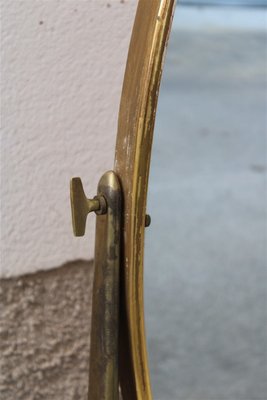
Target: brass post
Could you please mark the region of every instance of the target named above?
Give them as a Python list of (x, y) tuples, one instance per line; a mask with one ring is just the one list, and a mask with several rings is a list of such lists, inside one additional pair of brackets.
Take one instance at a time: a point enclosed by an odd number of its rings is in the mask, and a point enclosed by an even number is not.
[(89, 200), (85, 196), (80, 178), (74, 178), (71, 182), (71, 196), (72, 212), (74, 235), (79, 236), (84, 235), (87, 214), (92, 211), (96, 211), (96, 226), (95, 257), (94, 261), (95, 271), (94, 275), (91, 329), (90, 362), (88, 400), (118, 400), (119, 396), (118, 389), (118, 340), (119, 318), (119, 283), (120, 249), (121, 192), (119, 182), (114, 172), (109, 170), (102, 177), (98, 185), (98, 192), (96, 198)]

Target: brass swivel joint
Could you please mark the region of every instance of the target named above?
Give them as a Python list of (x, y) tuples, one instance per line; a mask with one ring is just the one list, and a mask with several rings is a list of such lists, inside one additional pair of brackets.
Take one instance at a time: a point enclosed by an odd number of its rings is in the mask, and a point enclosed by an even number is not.
[(71, 206), (72, 214), (72, 219), (73, 231), (75, 236), (83, 236), (85, 233), (85, 229), (87, 216), (90, 212), (94, 212), (98, 215), (106, 214), (107, 210), (107, 205), (106, 200), (104, 196), (96, 196), (92, 199), (88, 199), (85, 195), (82, 182), (79, 177), (71, 178), (70, 187)]

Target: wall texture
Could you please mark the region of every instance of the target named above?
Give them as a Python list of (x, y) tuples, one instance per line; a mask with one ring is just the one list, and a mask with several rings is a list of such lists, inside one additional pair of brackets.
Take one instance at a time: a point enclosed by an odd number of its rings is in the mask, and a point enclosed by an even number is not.
[(54, 270), (27, 275), (22, 277), (2, 280), (1, 284), (0, 299), (1, 308), (0, 317), (0, 350), (1, 354), (0, 369), (0, 400), (81, 400), (87, 398), (89, 357), (89, 343), (92, 281), (92, 263), (78, 261)]
[(1, 148), (2, 155), (1, 168), (2, 186), (1, 277), (9, 277), (59, 266), (68, 261), (83, 258), (90, 259), (93, 255), (93, 242), (94, 218), (90, 215), (86, 238), (74, 238), (72, 234), (69, 198), (69, 179), (74, 176), (81, 176), (88, 196), (94, 196), (99, 177), (108, 169), (112, 169), (115, 143), (117, 118), (121, 88), (130, 37), (137, 0), (24, 0), (8, 0), (2, 3), (2, 124), (3, 130)]
[(94, 196), (99, 178), (107, 170), (113, 168), (113, 162), (118, 109), (127, 53), (137, 0), (8, 0), (1, 3), (2, 34), (1, 38), (2, 64), (1, 69), (2, 79), (1, 192), (1, 230), (0, 317), (0, 400), (78, 400), (87, 398), (88, 380), (90, 323), (93, 269), (92, 262), (74, 261), (93, 258), (94, 216), (89, 216), (86, 238), (74, 238), (72, 234), (69, 194), (69, 179), (74, 176), (81, 176), (88, 196)]

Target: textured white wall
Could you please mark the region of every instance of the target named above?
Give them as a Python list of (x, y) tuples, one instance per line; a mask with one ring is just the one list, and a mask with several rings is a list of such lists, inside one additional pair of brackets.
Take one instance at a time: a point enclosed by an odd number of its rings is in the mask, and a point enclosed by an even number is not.
[(81, 176), (88, 196), (95, 195), (97, 183), (102, 173), (113, 167), (113, 162), (119, 101), (127, 53), (137, 0), (60, 0), (6, 0), (2, 5), (2, 94), (1, 179), (2, 220), (1, 225), (1, 277), (7, 277), (54, 267), (73, 259), (93, 257), (94, 216), (89, 216), (86, 237), (74, 238), (72, 234), (69, 195), (69, 179), (74, 176)]

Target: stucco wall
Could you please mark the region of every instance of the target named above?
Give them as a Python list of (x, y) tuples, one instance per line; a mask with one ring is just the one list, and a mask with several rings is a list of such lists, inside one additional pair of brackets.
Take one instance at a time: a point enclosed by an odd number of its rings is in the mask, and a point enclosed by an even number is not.
[(93, 272), (92, 263), (77, 261), (56, 269), (9, 279), (2, 279), (0, 287), (0, 350), (1, 354), (0, 365), (0, 400), (87, 400), (88, 381), (91, 305), (92, 278)]
[(88, 196), (94, 196), (97, 183), (102, 173), (113, 167), (113, 163), (117, 118), (121, 88), (127, 53), (137, 0), (49, 0), (8, 0), (2, 3), (2, 125), (1, 198), (2, 202), (1, 243), (1, 277), (8, 277), (55, 267), (72, 260), (82, 258), (89, 259), (93, 257), (94, 216), (89, 216), (86, 238), (74, 238), (72, 234), (69, 198), (69, 179), (73, 176), (81, 176)]

